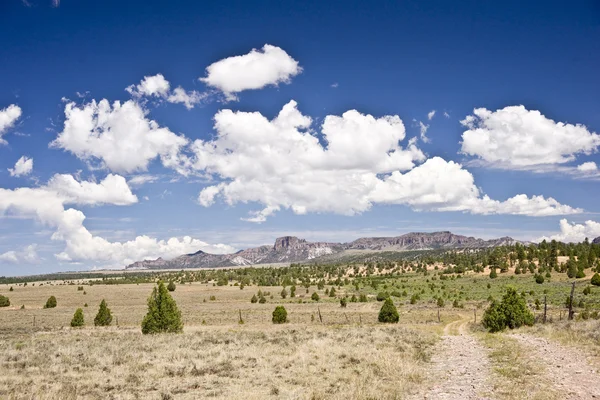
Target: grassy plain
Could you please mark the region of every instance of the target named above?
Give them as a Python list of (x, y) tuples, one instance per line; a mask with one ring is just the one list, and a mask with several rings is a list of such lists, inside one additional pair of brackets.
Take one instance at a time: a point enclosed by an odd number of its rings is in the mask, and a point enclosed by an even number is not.
[[(515, 286), (534, 310), (536, 301), (548, 297), (549, 315), (556, 323), (565, 312), (564, 301), (571, 288), (565, 274), (558, 274), (538, 285), (531, 274), (519, 275), (509, 271), (492, 280), (485, 274), (446, 275), (443, 281), (435, 269), (426, 274), (410, 272), (396, 277), (378, 276), (374, 284), (336, 286), (336, 298), (329, 297), (323, 288), (297, 286), (296, 298), (280, 298), (282, 287), (246, 286), (243, 290), (233, 282), (224, 286), (198, 282), (180, 284), (172, 294), (182, 313), (185, 327), (182, 335), (143, 336), (140, 331), (140, 323), (147, 310), (146, 302), (154, 284), (90, 285), (84, 279), (67, 284), (63, 281), (0, 285), (0, 294), (10, 297), (11, 306), (0, 309), (0, 398), (17, 399), (125, 399), (266, 398), (299, 399), (395, 399), (404, 398), (424, 388), (434, 346), (446, 325), (454, 321), (480, 319), (489, 296), (499, 299), (507, 285)], [(535, 364), (513, 356), (520, 348), (511, 339), (480, 338), (492, 351), (496, 373), (526, 389), (535, 377)], [(535, 335), (554, 336), (578, 345), (574, 337), (584, 337), (585, 345), (598, 349), (597, 334), (578, 332), (574, 321), (570, 330), (558, 333), (553, 324), (528, 329)], [(385, 327), (376, 320), (381, 303), (375, 300), (377, 292), (401, 293), (393, 298), (400, 311), (400, 324)], [(576, 290), (576, 303), (582, 298), (586, 308), (599, 309), (600, 288), (594, 286), (588, 296), (582, 293), (592, 275), (586, 270), (587, 277), (579, 280)], [(113, 327), (93, 328), (93, 319), (103, 298), (113, 313)], [(277, 304), (287, 308), (289, 323), (273, 326), (270, 315)], [(86, 328), (74, 329), (68, 327), (74, 312), (79, 307), (84, 309)], [(346, 308), (340, 307), (339, 297), (368, 294), (368, 302), (349, 302)], [(260, 290), (269, 293), (266, 304), (250, 304), (250, 298)], [(57, 296), (58, 306), (52, 309), (42, 309), (50, 295)], [(314, 302), (309, 298), (314, 291), (319, 293), (322, 301)], [(436, 300), (440, 295), (446, 304), (439, 309)], [(420, 298), (413, 305), (410, 300), (416, 293)], [(581, 327), (594, 324), (581, 321)], [(460, 307), (451, 306), (455, 299)], [(240, 312), (244, 323), (239, 323)]]

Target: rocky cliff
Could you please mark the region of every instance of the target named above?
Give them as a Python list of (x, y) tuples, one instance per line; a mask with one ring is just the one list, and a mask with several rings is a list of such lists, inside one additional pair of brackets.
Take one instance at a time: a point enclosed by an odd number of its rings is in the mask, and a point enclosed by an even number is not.
[(342, 255), (347, 251), (353, 250), (374, 251), (399, 251), (463, 248), (482, 248), (513, 244), (518, 241), (508, 237), (491, 240), (486, 240), (454, 234), (448, 231), (430, 233), (411, 233), (395, 237), (377, 237), (361, 238), (348, 243), (311, 242), (292, 236), (288, 236), (277, 238), (273, 246), (266, 245), (239, 251), (235, 253), (222, 255), (210, 254), (201, 251), (180, 256), (171, 260), (162, 259), (138, 261), (126, 267), (128, 269), (171, 269), (194, 268), (209, 268), (239, 266), (272, 263), (301, 262), (336, 254)]

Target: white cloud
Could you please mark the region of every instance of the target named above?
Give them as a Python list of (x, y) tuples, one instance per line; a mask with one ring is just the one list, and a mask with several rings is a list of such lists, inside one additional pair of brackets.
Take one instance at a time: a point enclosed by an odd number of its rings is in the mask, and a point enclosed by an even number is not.
[(196, 91), (192, 91), (186, 92), (182, 87), (178, 87), (174, 89), (172, 93), (167, 96), (167, 101), (171, 103), (182, 103), (188, 110), (194, 108), (195, 105), (206, 99), (210, 95), (207, 93), (200, 93)]
[(116, 101), (111, 105), (108, 100), (104, 99), (99, 102), (94, 101), (78, 106), (72, 102), (67, 103), (65, 107), (65, 116), (64, 129), (52, 143), (50, 147), (57, 147), (71, 152), (81, 159), (87, 161), (100, 160), (102, 166), (116, 172), (127, 173), (146, 170), (151, 161), (159, 157), (165, 167), (178, 169), (180, 161), (179, 155), (181, 148), (187, 144), (188, 140), (183, 136), (178, 136), (167, 128), (160, 127), (155, 121), (146, 118), (146, 112), (141, 105), (131, 99), (123, 103)]
[(332, 88), (335, 88), (339, 87), (339, 84), (336, 82), (330, 85)]
[(313, 212), (331, 212), (348, 215), (364, 212), (374, 204), (403, 204), (418, 210), (451, 211), (462, 211), (480, 214), (552, 215), (577, 213), (581, 210), (562, 205), (552, 198), (518, 195), (503, 202), (493, 200), (482, 194), (475, 184), (472, 175), (460, 165), (436, 157), (415, 168), (415, 163), (425, 161), (425, 157), (411, 138), (406, 149), (398, 144), (405, 139), (405, 127), (398, 116), (375, 117), (352, 110), (340, 116), (327, 115), (321, 127), (323, 145), (311, 130), (312, 120), (298, 111), (293, 101), (283, 107), (278, 116), (270, 121), (259, 113), (220, 111), (215, 117), (216, 138), (211, 141), (198, 140), (192, 145), (195, 155), (191, 167), (222, 179), (221, 183), (204, 188), (197, 199), (202, 206), (211, 206), (217, 197), (221, 197), (229, 204), (255, 202), (264, 205), (264, 209), (251, 213), (248, 221), (261, 222), (280, 209), (289, 209), (298, 214)]
[(16, 105), (12, 104), (5, 108), (0, 110), (0, 144), (4, 144), (7, 142), (2, 139), (2, 135), (7, 131), (14, 126), (16, 122), (22, 115), (22, 111), (20, 107)]
[(236, 93), (246, 90), (263, 88), (269, 85), (277, 85), (281, 83), (288, 83), (292, 77), (300, 74), (302, 70), (297, 61), (292, 58), (281, 48), (267, 44), (260, 50), (254, 49), (248, 54), (229, 57), (216, 62), (206, 68), (207, 76), (199, 79), (210, 86), (218, 89), (223, 92), (228, 100), (236, 100)]
[(27, 246), (18, 252), (13, 250), (0, 254), (0, 263), (23, 264), (23, 263), (30, 264), (34, 264), (39, 263), (40, 260), (37, 253), (37, 244), (33, 244)]
[(25, 156), (21, 156), (15, 164), (14, 168), (8, 168), (10, 175), (14, 177), (27, 176), (32, 172), (33, 168), (33, 159)]
[(582, 164), (578, 166), (577, 165), (577, 170), (585, 173), (586, 172), (594, 172), (598, 170), (598, 167), (595, 162), (586, 162)]
[(169, 81), (167, 81), (161, 73), (153, 76), (145, 76), (138, 85), (131, 85), (125, 89), (129, 93), (135, 98), (152, 97), (163, 99), (170, 103), (179, 103), (184, 105), (188, 110), (194, 108), (195, 105), (206, 99), (209, 95), (209, 93), (200, 93), (196, 91), (187, 91), (180, 86), (171, 91)]
[(131, 85), (125, 90), (135, 97), (150, 96), (162, 97), (166, 97), (170, 90), (170, 83), (166, 80), (162, 74), (158, 74), (153, 76), (145, 76), (142, 80), (138, 85)]
[(147, 174), (143, 174), (141, 175), (137, 175), (128, 180), (128, 184), (132, 186), (141, 186), (147, 183), (152, 183), (158, 180), (158, 176), (151, 175)]
[(427, 114), (428, 120), (432, 120), (436, 113), (436, 110), (433, 110), (431, 111)]
[(443, 117), (450, 118), (450, 116), (448, 112), (444, 112), (443, 114), (445, 116)]
[[(235, 251), (232, 247), (220, 244), (213, 245), (187, 236), (162, 240), (145, 236), (139, 236), (132, 240), (123, 242), (111, 242), (99, 236), (94, 236), (84, 225), (85, 216), (81, 211), (64, 206), (69, 204), (92, 205), (108, 204), (125, 205), (137, 202), (136, 196), (132, 194), (123, 176), (109, 175), (99, 183), (86, 181), (80, 182), (70, 175), (55, 175), (46, 186), (34, 188), (0, 189), (0, 216), (13, 215), (25, 218), (32, 218), (47, 226), (55, 229), (51, 239), (65, 242), (65, 250), (55, 256), (59, 261), (92, 263), (97, 266), (123, 266), (138, 260), (161, 257), (170, 258), (186, 253), (202, 250), (215, 253), (222, 253)], [(17, 253), (8, 252), (4, 258), (18, 257)]]
[(540, 242), (543, 240), (555, 240), (565, 242), (582, 242), (586, 237), (591, 241), (595, 238), (600, 236), (600, 223), (590, 220), (586, 221), (582, 224), (570, 223), (565, 219), (560, 219), (560, 233), (555, 234), (548, 237), (544, 236), (535, 241)]
[(421, 140), (425, 143), (430, 143), (430, 139), (426, 136), (426, 134), (429, 128), (429, 125), (424, 124), (423, 122), (419, 121), (420, 135)]
[(538, 111), (528, 110), (523, 106), (512, 106), (492, 112), (484, 108), (474, 109), (474, 115), (467, 116), (461, 123), (469, 129), (462, 134), (462, 153), (478, 157), (490, 164), (503, 168), (520, 168), (533, 167), (544, 164), (560, 164), (572, 161), (580, 154), (590, 154), (597, 151), (600, 144), (600, 136), (587, 130), (586, 126), (556, 122), (547, 118)]

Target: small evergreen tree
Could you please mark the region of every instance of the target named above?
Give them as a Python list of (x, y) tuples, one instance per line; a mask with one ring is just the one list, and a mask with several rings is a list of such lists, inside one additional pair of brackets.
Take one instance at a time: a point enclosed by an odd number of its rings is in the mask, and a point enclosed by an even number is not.
[(259, 299), (259, 303), (261, 304), (265, 304), (267, 300), (266, 299), (262, 294)]
[(336, 292), (334, 287), (332, 287), (329, 292), (329, 296), (331, 297), (335, 297), (336, 296)]
[(359, 302), (366, 302), (364, 303), (368, 302), (368, 298), (367, 298), (366, 294), (362, 293), (359, 296)]
[(106, 303), (104, 299), (103, 299), (100, 304), (98, 313), (97, 314), (94, 320), (94, 325), (97, 326), (110, 326), (110, 325), (112, 321), (112, 317), (110, 309), (108, 308)]
[(296, 287), (295, 285), (291, 287), (290, 292), (290, 297), (294, 298), (296, 295)]
[(287, 292), (285, 288), (284, 287), (280, 294), (283, 299), (285, 299), (287, 296)]
[(379, 301), (384, 301), (390, 295), (386, 292), (379, 292), (376, 297), (376, 300)]
[(595, 273), (592, 277), (591, 280), (591, 284), (596, 286), (600, 286), (600, 275), (599, 273)]
[(84, 316), (83, 311), (80, 307), (75, 311), (73, 319), (71, 321), (71, 327), (80, 327), (84, 326)]
[(503, 330), (507, 327), (511, 329), (517, 328), (524, 325), (533, 325), (534, 321), (534, 316), (528, 308), (523, 297), (518, 295), (517, 291), (513, 288), (508, 288), (500, 303), (493, 301), (489, 308), (484, 313), (482, 324), (491, 332), (495, 332)]
[(383, 323), (397, 323), (399, 320), (399, 315), (397, 310), (390, 297), (387, 297), (379, 313), (378, 320)]
[(10, 306), (10, 301), (8, 297), (1, 295), (0, 296), (0, 307), (6, 307)]
[(11, 286), (9, 290), (10, 292), (14, 291), (13, 287)]
[(347, 299), (348, 298), (344, 297), (340, 299), (340, 305), (342, 308), (346, 308), (347, 306)]
[(174, 292), (176, 288), (176, 286), (174, 282), (172, 281), (170, 281), (167, 287), (168, 291), (170, 292)]
[(495, 268), (493, 269), (492, 269), (489, 275), (490, 278), (493, 279), (497, 278), (497, 276), (498, 276)]
[(273, 312), (272, 317), (272, 322), (276, 324), (280, 324), (288, 322), (287, 321), (287, 313), (286, 309), (282, 306), (277, 306)]
[(57, 305), (57, 300), (55, 296), (51, 296), (47, 301), (44, 307), (45, 309), (50, 308), (55, 308)]
[(258, 302), (258, 298), (257, 298), (256, 294), (254, 294), (251, 299), (251, 303), (256, 303)]
[(148, 300), (148, 312), (142, 322), (142, 334), (169, 333), (181, 333), (183, 330), (183, 324), (181, 318), (181, 313), (173, 299), (162, 281), (160, 281), (157, 287), (154, 287), (151, 295)]
[(442, 297), (438, 297), (437, 301), (437, 305), (439, 308), (443, 308), (444, 306), (444, 301)]
[(313, 292), (312, 296), (311, 294), (311, 299), (318, 302), (320, 299), (320, 297), (317, 292)]
[(354, 303), (358, 301), (358, 299), (356, 295), (354, 294), (353, 294), (350, 299), (351, 300), (349, 301)]

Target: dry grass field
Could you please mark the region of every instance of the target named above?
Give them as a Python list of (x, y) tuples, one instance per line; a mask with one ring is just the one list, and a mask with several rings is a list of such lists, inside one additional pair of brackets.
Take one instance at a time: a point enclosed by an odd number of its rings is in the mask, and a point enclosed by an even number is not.
[[(154, 285), (150, 283), (109, 285), (80, 281), (70, 285), (61, 281), (0, 285), (0, 294), (10, 297), (11, 306), (0, 308), (0, 399), (265, 399), (478, 399), (509, 399), (530, 398), (579, 399), (595, 393), (600, 363), (599, 321), (560, 321), (557, 316), (565, 311), (558, 306), (569, 283), (560, 276), (538, 286), (530, 276), (503, 275), (493, 281), (478, 273), (445, 282), (430, 290), (431, 276), (408, 274), (396, 283), (388, 282), (389, 289), (408, 290), (408, 296), (394, 299), (400, 315), (400, 324), (387, 325), (376, 322), (381, 303), (375, 300), (376, 290), (365, 287), (359, 291), (368, 293), (369, 301), (340, 307), (339, 297), (357, 292), (351, 284), (337, 288), (337, 298), (327, 297), (324, 289), (297, 287), (296, 298), (280, 298), (282, 287), (219, 285), (198, 282), (179, 284), (172, 294), (182, 313), (185, 328), (182, 334), (142, 335), (140, 325), (147, 310), (147, 299)], [(546, 291), (549, 298), (556, 299), (550, 310), (554, 323), (497, 334), (483, 333), (481, 326), (472, 324), (474, 308), (480, 320), (488, 296), (499, 297), (508, 283), (519, 288), (530, 305)], [(93, 327), (93, 319), (103, 298), (114, 315), (112, 327)], [(455, 308), (449, 303), (439, 311), (431, 296), (443, 292), (460, 299), (464, 308)], [(284, 305), (288, 312), (288, 323), (276, 326), (270, 321), (276, 305)], [(73, 329), (69, 326), (75, 310), (83, 307), (86, 327)], [(251, 303), (250, 298), (260, 290), (266, 294), (267, 304)], [(577, 295), (594, 305), (599, 295), (595, 289), (589, 296)], [(57, 298), (57, 308), (42, 308), (51, 295)], [(422, 293), (422, 300), (410, 305), (410, 293)], [(315, 290), (322, 297), (318, 303), (309, 298)], [(556, 369), (564, 361), (570, 370)], [(570, 378), (563, 384), (562, 373)]]

